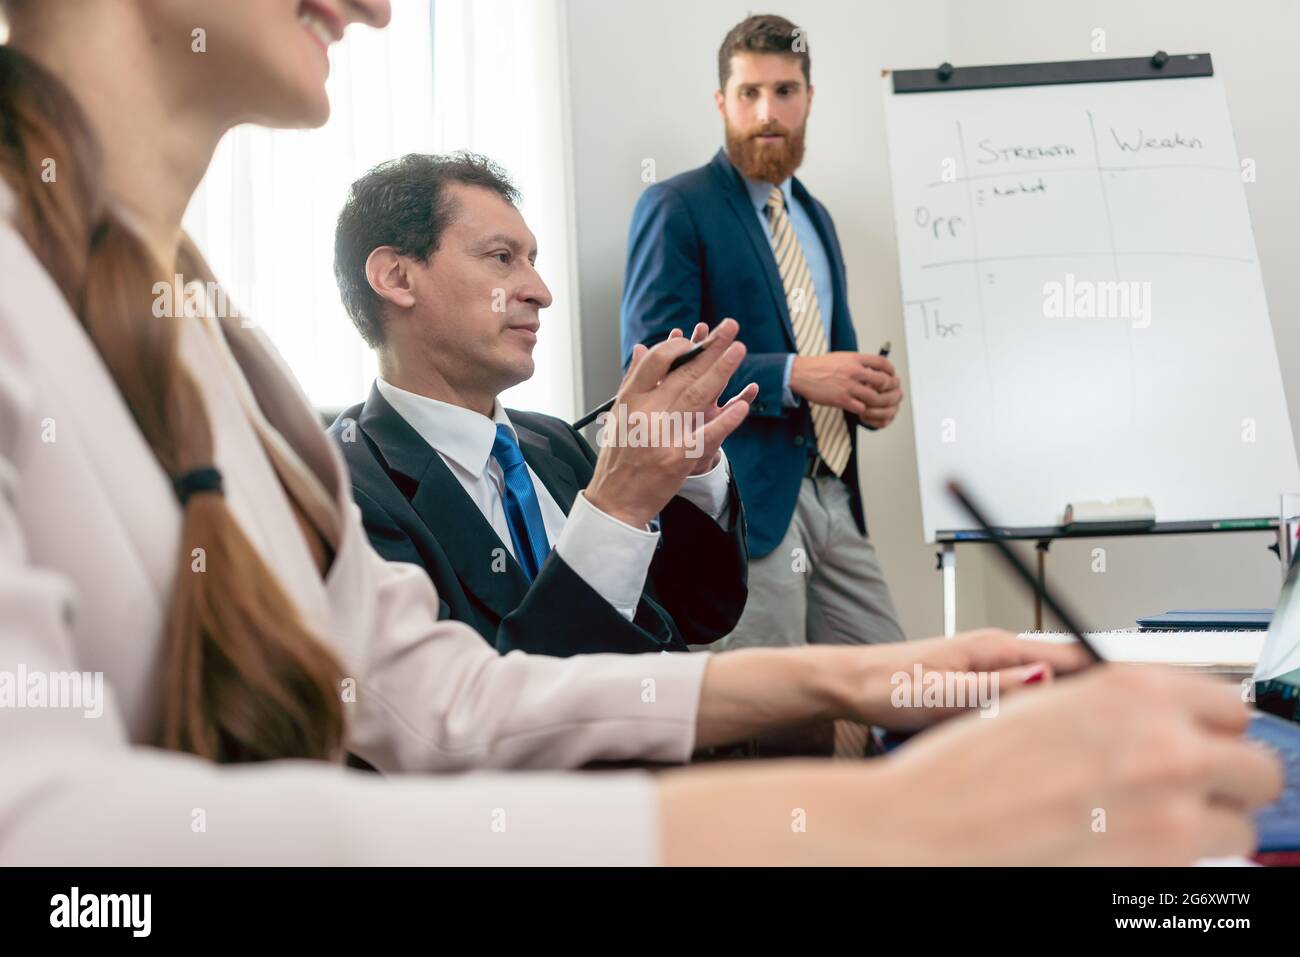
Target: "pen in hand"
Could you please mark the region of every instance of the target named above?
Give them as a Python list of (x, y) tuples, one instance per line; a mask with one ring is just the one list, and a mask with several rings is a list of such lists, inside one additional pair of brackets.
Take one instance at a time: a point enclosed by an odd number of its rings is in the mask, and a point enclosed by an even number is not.
[[(890, 353), (892, 344), (891, 341), (886, 341), (879, 350), (878, 355), (881, 357), (888, 357)], [(878, 427), (862, 423), (863, 428), (872, 431), (877, 431)]]
[[(580, 430), (591, 424), (602, 414), (611, 411), (618, 397), (615, 395), (571, 424), (573, 429)], [(698, 344), (673, 360), (668, 367), (668, 374), (696, 358), (704, 351), (709, 342), (705, 341)]]

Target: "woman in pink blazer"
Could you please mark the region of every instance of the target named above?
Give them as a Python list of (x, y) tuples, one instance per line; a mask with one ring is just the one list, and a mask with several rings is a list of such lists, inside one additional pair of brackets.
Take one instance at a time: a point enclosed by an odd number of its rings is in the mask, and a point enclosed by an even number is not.
[[(594, 775), (556, 773), (601, 758), (684, 763), (695, 748), (737, 740), (774, 725), (826, 716), (915, 729), (954, 713), (898, 701), (898, 674), (993, 671), (1006, 692), (1083, 664), (1077, 651), (990, 634), (883, 647), (556, 659), (497, 654), (464, 625), (437, 621), (437, 595), (418, 567), (385, 563), (371, 550), (350, 499), (343, 465), (292, 378), (259, 332), (196, 307), (177, 319), (153, 314), (154, 283), (210, 277), (179, 223), (220, 137), (238, 122), (310, 127), (326, 120), (327, 48), (353, 21), (385, 26), (389, 0), (82, 0), (0, 0), (13, 33), (0, 54), (0, 846), (0, 863), (92, 864), (351, 863), (860, 863), (1175, 862), (1251, 850), (1248, 810), (1278, 791), (1276, 764), (1238, 740), (1247, 714), (1231, 690), (1163, 674), (1105, 669), (1000, 703), (998, 721), (958, 717), (888, 758), (866, 763), (785, 763)], [(1112, 827), (1098, 836), (1078, 814), (1104, 805)], [(344, 752), (359, 754), (387, 777), (345, 770)], [(206, 29), (206, 53), (191, 50), (194, 25)], [(797, 810), (817, 827), (791, 826)]]

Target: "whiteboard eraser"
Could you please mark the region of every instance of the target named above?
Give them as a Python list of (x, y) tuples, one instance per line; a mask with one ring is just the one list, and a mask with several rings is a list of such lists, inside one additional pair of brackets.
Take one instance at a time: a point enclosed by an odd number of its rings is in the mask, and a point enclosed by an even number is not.
[(1131, 497), (1104, 501), (1085, 501), (1069, 503), (1065, 509), (1063, 525), (1067, 527), (1076, 527), (1100, 525), (1118, 525), (1140, 527), (1154, 525), (1156, 518), (1154, 505), (1148, 497)]

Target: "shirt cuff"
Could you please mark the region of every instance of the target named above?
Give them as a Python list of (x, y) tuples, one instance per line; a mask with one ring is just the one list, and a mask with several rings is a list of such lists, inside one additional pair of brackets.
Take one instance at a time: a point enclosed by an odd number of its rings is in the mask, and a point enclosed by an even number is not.
[(782, 384), (782, 400), (785, 407), (794, 407), (799, 404), (799, 400), (793, 393), (790, 387), (790, 379), (794, 361), (796, 354), (790, 354), (787, 359), (784, 369)]
[(586, 499), (584, 492), (579, 492), (555, 547), (557, 554), (586, 583), (629, 621), (633, 619), (643, 591), (648, 571), (660, 538), (659, 533), (635, 528), (599, 510)]
[(729, 503), (730, 467), (725, 451), (720, 451), (719, 462), (709, 471), (700, 475), (687, 476), (677, 494), (697, 507), (723, 526), (724, 513)]

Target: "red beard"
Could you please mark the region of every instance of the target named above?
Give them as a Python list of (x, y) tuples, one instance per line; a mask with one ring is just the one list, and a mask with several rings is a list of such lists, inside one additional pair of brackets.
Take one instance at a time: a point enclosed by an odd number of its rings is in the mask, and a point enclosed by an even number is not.
[[(771, 183), (777, 185), (789, 178), (801, 165), (805, 149), (805, 125), (791, 132), (773, 121), (743, 133), (735, 131), (730, 125), (726, 125), (726, 150), (728, 157), (741, 174), (749, 179)], [(783, 140), (773, 143), (760, 142), (757, 137), (765, 133), (779, 133), (785, 136)]]

